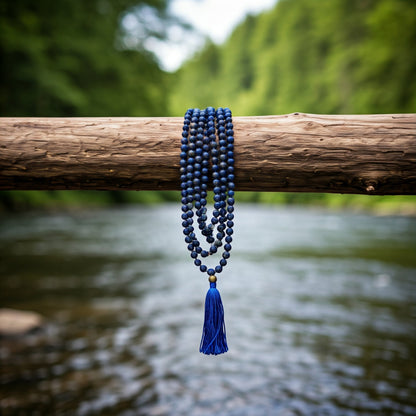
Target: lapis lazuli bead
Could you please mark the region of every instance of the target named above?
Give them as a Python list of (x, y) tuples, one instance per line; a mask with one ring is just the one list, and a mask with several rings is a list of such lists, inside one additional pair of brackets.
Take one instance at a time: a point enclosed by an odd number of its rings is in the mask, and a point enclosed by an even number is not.
[[(217, 108), (209, 107), (204, 110), (196, 109), (188, 109), (185, 114), (181, 140), (180, 165), (180, 179), (182, 203), (182, 224), (188, 248), (196, 266), (200, 268), (201, 272), (207, 272), (211, 276), (222, 271), (230, 255), (234, 221), (234, 144), (234, 129), (230, 108)], [(223, 252), (218, 265), (210, 269), (203, 263), (199, 257), (205, 258), (216, 253), (223, 246)], [(210, 180), (213, 187), (214, 210), (209, 220), (207, 213), (207, 191)], [(195, 213), (199, 229), (209, 246), (209, 250), (204, 250), (201, 246), (193, 226), (193, 218)], [(225, 237), (225, 243), (221, 242)]]

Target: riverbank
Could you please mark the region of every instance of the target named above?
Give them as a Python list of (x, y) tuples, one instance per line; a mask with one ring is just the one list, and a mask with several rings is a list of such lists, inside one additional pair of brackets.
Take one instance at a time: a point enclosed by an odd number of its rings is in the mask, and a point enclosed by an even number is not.
[[(120, 191), (116, 192), (108, 191), (0, 191), (0, 213), (15, 212), (22, 212), (32, 210), (53, 211), (108, 207), (117, 205), (132, 204), (156, 204), (166, 202), (179, 202), (180, 194), (176, 191)], [(393, 215), (416, 216), (416, 196), (412, 195), (379, 196), (357, 195), (348, 195), (317, 193), (292, 193), (270, 192), (238, 192), (236, 196), (237, 202), (254, 203), (273, 205), (291, 205), (314, 206), (328, 209), (332, 211), (339, 211), (346, 210), (354, 212), (366, 212), (378, 215)]]

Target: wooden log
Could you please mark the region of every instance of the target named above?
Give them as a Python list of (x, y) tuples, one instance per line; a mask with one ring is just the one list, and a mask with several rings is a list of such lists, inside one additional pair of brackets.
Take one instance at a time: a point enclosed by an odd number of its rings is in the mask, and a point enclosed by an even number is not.
[[(236, 190), (256, 191), (322, 192), (368, 194), (416, 194), (416, 114), (364, 115), (318, 115), (294, 113), (289, 115), (258, 117), (234, 117)], [(102, 190), (179, 190), (179, 159), (182, 118), (1, 118), (0, 123), (0, 189), (37, 190), (79, 189)]]

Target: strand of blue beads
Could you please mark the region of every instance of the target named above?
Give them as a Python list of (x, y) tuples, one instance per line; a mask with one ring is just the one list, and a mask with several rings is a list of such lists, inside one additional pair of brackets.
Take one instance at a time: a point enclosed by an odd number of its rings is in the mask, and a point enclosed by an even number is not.
[[(217, 273), (221, 273), (230, 255), (234, 221), (234, 135), (231, 110), (227, 109), (209, 107), (204, 110), (190, 109), (185, 113), (182, 135), (180, 161), (183, 232), (185, 236), (185, 241), (196, 266), (200, 268), (201, 272), (207, 272), (209, 276), (213, 276)], [(214, 198), (214, 206), (212, 217), (207, 226), (207, 190), (210, 177), (211, 175)], [(208, 268), (199, 257), (205, 258), (216, 253), (221, 246), (223, 246), (222, 258), (214, 268)], [(199, 230), (210, 246), (208, 250), (203, 250), (196, 235), (194, 225), (194, 208), (197, 219)], [(209, 281), (216, 281), (212, 277)]]
[[(185, 113), (182, 135), (180, 161), (183, 232), (185, 236), (185, 241), (196, 266), (203, 272), (208, 274), (210, 285), (205, 301), (205, 315), (203, 331), (200, 346), (200, 352), (217, 355), (228, 351), (224, 318), (224, 312), (221, 297), (216, 287), (216, 274), (221, 273), (230, 255), (234, 221), (234, 135), (231, 110), (227, 109), (209, 107), (204, 110), (190, 109)], [(213, 268), (209, 268), (200, 260), (215, 254), (221, 246), (223, 248), (222, 255), (217, 265)], [(212, 183), (214, 205), (211, 219), (208, 222), (207, 209), (207, 192), (210, 179)], [(194, 224), (195, 217), (201, 235), (205, 238), (208, 245), (208, 250), (203, 249), (196, 235)]]

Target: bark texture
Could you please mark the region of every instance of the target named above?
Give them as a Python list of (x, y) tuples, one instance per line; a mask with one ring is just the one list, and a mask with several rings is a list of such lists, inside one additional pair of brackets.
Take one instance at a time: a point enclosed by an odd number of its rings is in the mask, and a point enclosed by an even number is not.
[[(362, 115), (318, 115), (294, 113), (289, 115), (258, 117), (234, 117), (236, 190), (257, 191), (324, 192), (367, 194), (416, 194), (416, 114)], [(0, 118), (0, 189), (34, 190), (39, 189), (154, 190), (179, 189), (179, 160), (182, 118)]]

